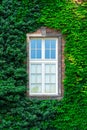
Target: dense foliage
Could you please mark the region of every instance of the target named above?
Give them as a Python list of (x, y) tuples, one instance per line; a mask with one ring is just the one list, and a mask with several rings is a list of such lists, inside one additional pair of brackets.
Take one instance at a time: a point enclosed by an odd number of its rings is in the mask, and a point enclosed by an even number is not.
[[(0, 3), (0, 130), (87, 130), (87, 12), (86, 10), (87, 6), (87, 2), (80, 3), (77, 4), (72, 2), (72, 0), (41, 0), (1, 0)], [(60, 30), (63, 35), (66, 42), (65, 47), (65, 69), (64, 92), (64, 97), (61, 101), (53, 100), (45, 100), (27, 99), (26, 96), (27, 74), (26, 73), (26, 32), (34, 32), (38, 27), (45, 26), (59, 30)]]

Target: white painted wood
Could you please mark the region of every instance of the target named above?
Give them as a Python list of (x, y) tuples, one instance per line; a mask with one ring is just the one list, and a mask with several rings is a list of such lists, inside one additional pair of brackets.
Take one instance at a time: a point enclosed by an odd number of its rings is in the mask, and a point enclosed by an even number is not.
[[(41, 64), (42, 70), (41, 71), (42, 75), (41, 73), (42, 76), (41, 83), (42, 81), (41, 85), (42, 83), (41, 88), (41, 92), (34, 93), (30, 91), (29, 90), (29, 95), (33, 96), (38, 95), (36, 96), (41, 95), (49, 95), (47, 96), (51, 95), (49, 96), (54, 95), (58, 95), (58, 39), (56, 38), (42, 38), (42, 58), (40, 59), (31, 59), (31, 53), (30, 55), (31, 50), (29, 50), (29, 65), (30, 67), (32, 63), (32, 65), (37, 65)], [(55, 70), (57, 71), (53, 73), (56, 75), (55, 83), (56, 85), (56, 92), (50, 93), (45, 92), (45, 86), (46, 88), (45, 83), (46, 85), (45, 80), (45, 65), (48, 65), (46, 64), (51, 65), (55, 65), (56, 66)], [(46, 39), (55, 40), (56, 40), (56, 58), (54, 59), (45, 59), (45, 41)], [(29, 74), (29, 85), (31, 91), (31, 75), (34, 70), (35, 69), (31, 70), (31, 66), (29, 69), (30, 76)], [(33, 34), (35, 35), (31, 35), (35, 37), (36, 36), (40, 37), (39, 36), (41, 35), (39, 35)], [(31, 38), (29, 41), (32, 39), (33, 39), (35, 38)], [(29, 43), (29, 47), (30, 49), (30, 45)], [(52, 85), (53, 84), (49, 85), (52, 86)], [(29, 35), (30, 37), (30, 34)], [(51, 75), (51, 72), (50, 73)]]

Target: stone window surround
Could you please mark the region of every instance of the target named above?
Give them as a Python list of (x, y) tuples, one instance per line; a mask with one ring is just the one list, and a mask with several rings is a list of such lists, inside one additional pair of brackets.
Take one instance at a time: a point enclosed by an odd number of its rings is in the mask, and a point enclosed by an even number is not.
[(59, 60), (58, 65), (58, 83), (59, 91), (59, 95), (55, 96), (56, 95), (52, 96), (45, 95), (31, 96), (29, 95), (29, 91), (28, 89), (27, 92), (27, 96), (29, 96), (31, 98), (47, 99), (61, 99), (63, 97), (64, 89), (63, 85), (64, 73), (65, 68), (64, 65), (65, 67), (64, 62), (64, 46), (65, 42), (63, 38), (61, 33), (59, 33), (61, 32), (50, 28), (45, 27), (41, 27), (41, 28), (37, 30), (38, 31), (31, 33), (29, 33), (25, 36), (27, 36), (27, 67), (28, 79), (27, 88), (29, 89), (29, 42), (30, 38), (58, 38), (58, 44), (59, 42), (58, 47), (58, 62)]

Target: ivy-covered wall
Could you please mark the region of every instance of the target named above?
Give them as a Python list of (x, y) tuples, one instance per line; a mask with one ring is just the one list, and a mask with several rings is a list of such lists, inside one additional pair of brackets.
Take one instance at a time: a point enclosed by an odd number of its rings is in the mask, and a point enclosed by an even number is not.
[[(72, 0), (41, 0), (1, 0), (0, 3), (0, 130), (59, 130), (87, 130), (87, 9), (86, 11), (87, 6), (87, 2), (83, 0), (83, 3), (73, 3)], [(26, 33), (33, 32), (37, 29), (41, 27), (41, 26), (45, 26), (56, 29), (61, 31), (66, 42), (65, 47), (65, 71), (64, 90), (64, 95), (63, 99), (59, 101), (57, 100), (45, 100), (27, 99), (26, 94), (27, 77), (26, 68)]]

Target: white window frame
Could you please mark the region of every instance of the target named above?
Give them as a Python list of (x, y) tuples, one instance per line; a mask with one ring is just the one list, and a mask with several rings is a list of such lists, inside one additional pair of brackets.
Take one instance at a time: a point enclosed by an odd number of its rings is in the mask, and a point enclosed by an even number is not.
[[(42, 91), (43, 93), (31, 93), (29, 90), (29, 95), (32, 96), (40, 96), (44, 95), (47, 96), (45, 95), (50, 96), (58, 96), (59, 92), (58, 93), (58, 89), (59, 91), (58, 86), (59, 88), (58, 83), (59, 85), (58, 80), (58, 72), (59, 74), (58, 69), (58, 46), (59, 42), (58, 44), (58, 38), (54, 37), (53, 38), (49, 37), (45, 38), (47, 37), (42, 38), (40, 37), (32, 37), (34, 38), (30, 38), (29, 41), (29, 47), (30, 49), (30, 40), (33, 39), (42, 39), (42, 50), (43, 48), (42, 55), (42, 59), (32, 59), (30, 58), (31, 54), (30, 55), (31, 51), (29, 50), (29, 74), (30, 72), (29, 76), (29, 80), (30, 82), (30, 77), (31, 73), (30, 68), (30, 64), (41, 64), (42, 66), (42, 77), (43, 75), (42, 80)], [(45, 72), (45, 64), (55, 64), (56, 66), (56, 93), (44, 93), (44, 87), (45, 81), (44, 82), (45, 78), (44, 79)], [(56, 59), (45, 59), (45, 39), (55, 39), (56, 41)], [(30, 88), (31, 84), (29, 81), (29, 86)]]

